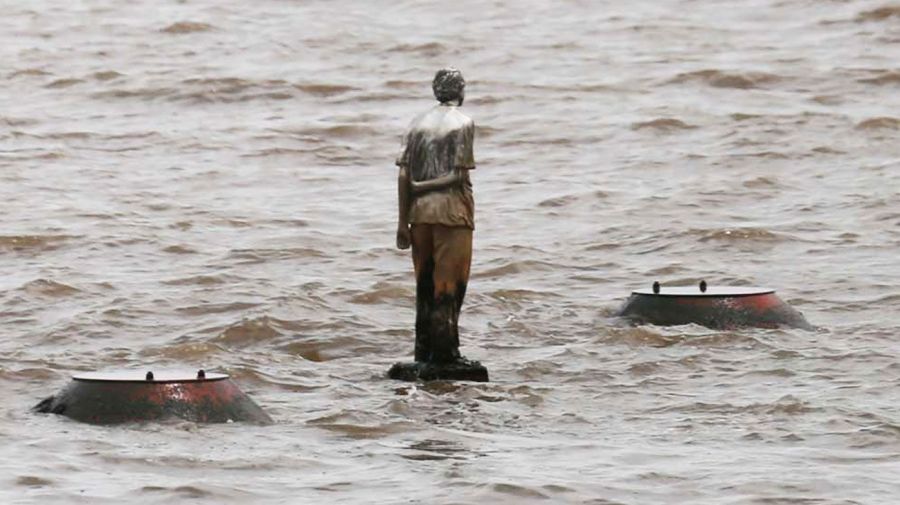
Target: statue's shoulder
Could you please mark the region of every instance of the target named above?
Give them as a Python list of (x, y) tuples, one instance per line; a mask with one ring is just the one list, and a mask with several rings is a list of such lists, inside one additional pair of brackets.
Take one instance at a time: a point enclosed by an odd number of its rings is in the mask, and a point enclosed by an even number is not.
[(454, 121), (458, 124), (465, 126), (474, 126), (474, 122), (473, 119), (464, 113), (457, 107), (450, 107), (448, 112), (448, 116), (452, 116)]
[(452, 107), (441, 107), (445, 109), (442, 124), (444, 131), (462, 131), (466, 132), (470, 130), (474, 130), (474, 120), (454, 106)]
[(410, 133), (419, 132), (428, 132), (432, 134), (445, 134), (462, 129), (474, 129), (474, 123), (472, 119), (460, 111), (455, 106), (437, 105), (416, 116), (411, 123), (408, 130)]

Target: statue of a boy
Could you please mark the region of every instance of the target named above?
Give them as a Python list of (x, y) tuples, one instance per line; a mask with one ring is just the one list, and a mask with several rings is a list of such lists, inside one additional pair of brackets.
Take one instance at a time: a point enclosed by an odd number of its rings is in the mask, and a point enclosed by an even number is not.
[(464, 102), (465, 81), (458, 69), (446, 68), (436, 72), (432, 86), (439, 104), (415, 118), (403, 139), (403, 149), (396, 162), (399, 167), (398, 191), (399, 201), (399, 218), (396, 242), (399, 249), (411, 248), (416, 280), (415, 364), (394, 365), (389, 375), (393, 378), (410, 380), (421, 379), (448, 379), (487, 380), (487, 371), (478, 363), (465, 360), (459, 353), (458, 319), (466, 291), (472, 255), (472, 237), (474, 226), (474, 202), (469, 174), (475, 167), (473, 152), (475, 123), (458, 109)]

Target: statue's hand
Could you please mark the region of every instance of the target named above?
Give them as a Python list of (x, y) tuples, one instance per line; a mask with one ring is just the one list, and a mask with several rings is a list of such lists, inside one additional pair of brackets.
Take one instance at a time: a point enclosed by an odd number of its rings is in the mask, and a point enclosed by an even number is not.
[(410, 231), (408, 226), (400, 226), (397, 231), (396, 240), (396, 244), (399, 249), (404, 250), (409, 248), (411, 243), (411, 238)]

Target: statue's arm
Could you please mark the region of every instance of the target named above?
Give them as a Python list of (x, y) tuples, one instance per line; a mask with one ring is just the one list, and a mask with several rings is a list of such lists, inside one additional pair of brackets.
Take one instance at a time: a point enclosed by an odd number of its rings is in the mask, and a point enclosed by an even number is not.
[(467, 169), (457, 168), (448, 174), (437, 178), (424, 181), (410, 181), (411, 192), (415, 196), (431, 191), (444, 189), (462, 184), (466, 178)]
[(410, 192), (411, 186), (408, 171), (408, 167), (400, 164), (398, 176), (398, 226), (396, 240), (396, 244), (399, 249), (405, 249), (409, 248), (411, 239), (410, 234), (408, 217), (411, 197)]

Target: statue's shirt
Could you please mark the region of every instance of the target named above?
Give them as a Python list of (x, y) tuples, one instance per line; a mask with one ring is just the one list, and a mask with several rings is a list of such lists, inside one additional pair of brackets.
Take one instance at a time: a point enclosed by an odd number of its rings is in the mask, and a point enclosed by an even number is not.
[[(408, 167), (411, 180), (419, 182), (433, 179), (449, 174), (455, 169), (475, 169), (475, 164), (473, 152), (474, 122), (452, 105), (440, 104), (415, 118), (403, 139), (403, 147), (396, 164)], [(463, 185), (421, 194), (413, 198), (408, 218), (411, 224), (422, 223), (441, 224), (451, 226), (461, 226), (474, 229), (474, 202), (471, 183), (467, 175)]]

